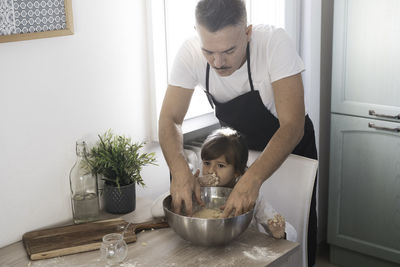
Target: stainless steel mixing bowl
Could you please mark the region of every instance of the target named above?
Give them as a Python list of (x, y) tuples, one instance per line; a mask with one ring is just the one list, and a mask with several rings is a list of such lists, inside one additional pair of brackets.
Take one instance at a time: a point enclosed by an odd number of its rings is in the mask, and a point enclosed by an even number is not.
[[(229, 218), (213, 219), (204, 219), (185, 216), (174, 213), (171, 209), (171, 197), (169, 194), (163, 201), (163, 208), (168, 223), (173, 230), (184, 239), (189, 241), (197, 245), (214, 246), (227, 244), (236, 238), (247, 229), (252, 219), (254, 209), (242, 215)], [(223, 187), (201, 187), (201, 196), (207, 208), (218, 208), (225, 203), (232, 189)], [(198, 210), (200, 206), (196, 205), (197, 201), (194, 201), (194, 211)]]

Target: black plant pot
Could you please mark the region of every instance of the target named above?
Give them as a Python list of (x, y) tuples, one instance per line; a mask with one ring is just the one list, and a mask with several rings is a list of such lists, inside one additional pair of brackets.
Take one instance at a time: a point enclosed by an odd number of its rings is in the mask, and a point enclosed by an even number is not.
[(105, 182), (104, 187), (104, 200), (105, 210), (110, 213), (119, 214), (123, 214), (131, 212), (135, 210), (136, 204), (135, 183), (129, 184), (131, 185), (121, 186), (120, 188), (108, 185)]

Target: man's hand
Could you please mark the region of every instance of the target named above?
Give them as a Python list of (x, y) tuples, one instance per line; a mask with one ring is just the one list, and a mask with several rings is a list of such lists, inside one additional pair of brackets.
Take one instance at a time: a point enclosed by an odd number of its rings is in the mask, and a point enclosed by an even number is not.
[(226, 203), (222, 208), (224, 208), (224, 212), (222, 216), (224, 218), (226, 218), (233, 213), (234, 217), (252, 210), (256, 202), (258, 196), (259, 190), (262, 184), (251, 177), (244, 175), (235, 186), (232, 191)]
[(178, 174), (173, 176), (170, 188), (170, 193), (172, 197), (172, 207), (174, 212), (181, 215), (184, 206), (185, 215), (191, 216), (193, 209), (192, 196), (194, 192), (196, 200), (201, 206), (203, 203), (200, 196), (200, 186), (196, 178), (193, 174), (189, 172), (190, 173), (186, 173)]

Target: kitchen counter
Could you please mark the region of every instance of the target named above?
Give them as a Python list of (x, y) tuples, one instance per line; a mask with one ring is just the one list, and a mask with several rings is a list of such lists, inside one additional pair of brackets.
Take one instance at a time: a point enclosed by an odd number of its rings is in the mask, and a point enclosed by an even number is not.
[[(285, 240), (277, 240), (270, 237), (259, 232), (253, 227), (249, 227), (240, 237), (228, 245), (223, 247), (205, 247), (192, 245), (191, 243), (182, 239), (170, 228), (159, 229), (138, 233), (136, 242), (128, 244), (128, 255), (126, 260), (118, 266), (234, 266), (299, 266), (295, 262), (296, 254), (300, 253), (299, 244)], [(21, 241), (0, 249), (0, 266), (102, 266), (106, 265), (100, 259), (100, 254), (99, 250), (71, 255), (44, 260), (34, 261), (29, 260)], [(136, 222), (142, 222), (151, 220), (151, 215), (150, 208), (153, 200), (142, 198), (137, 198), (137, 210), (121, 217), (127, 221)]]

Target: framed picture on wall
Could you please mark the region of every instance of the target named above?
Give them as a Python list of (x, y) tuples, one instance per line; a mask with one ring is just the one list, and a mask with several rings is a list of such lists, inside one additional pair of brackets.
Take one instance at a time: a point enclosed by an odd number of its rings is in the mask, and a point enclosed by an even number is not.
[(0, 0), (0, 42), (8, 42), (43, 38), (69, 35), (73, 34), (72, 0)]

